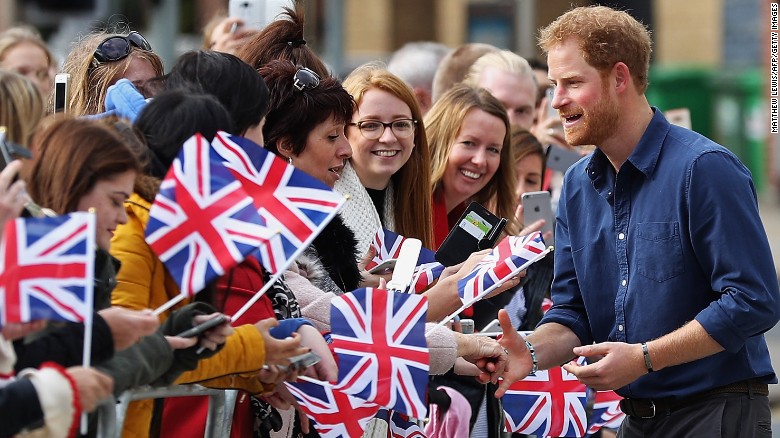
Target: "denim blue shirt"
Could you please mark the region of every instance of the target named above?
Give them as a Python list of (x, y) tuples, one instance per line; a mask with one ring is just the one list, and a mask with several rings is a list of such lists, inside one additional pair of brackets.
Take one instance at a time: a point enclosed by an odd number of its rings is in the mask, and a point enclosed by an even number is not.
[(557, 214), (555, 241), (555, 272), (552, 287), (553, 306), (539, 324), (557, 322), (570, 328), (584, 344), (611, 341), (637, 343), (661, 337), (695, 318), (726, 351), (689, 363), (670, 367), (643, 376), (617, 391), (621, 396), (642, 398), (681, 397), (754, 377), (768, 383), (776, 383), (763, 333), (773, 327), (780, 317), (780, 291), (767, 237), (758, 213), (757, 197), (750, 172), (729, 150), (694, 132), (669, 124), (660, 111), (654, 109), (654, 117), (638, 144), (617, 174), (606, 156), (598, 148), (590, 157), (583, 158), (566, 173)]

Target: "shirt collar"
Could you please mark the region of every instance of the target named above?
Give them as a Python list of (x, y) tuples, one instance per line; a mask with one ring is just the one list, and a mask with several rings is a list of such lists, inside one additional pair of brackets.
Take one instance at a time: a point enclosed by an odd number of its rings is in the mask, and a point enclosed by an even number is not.
[[(652, 119), (637, 145), (629, 156), (627, 161), (631, 163), (635, 168), (647, 176), (650, 176), (655, 168), (660, 152), (670, 128), (670, 124), (665, 117), (662, 112), (655, 107), (652, 107), (653, 115)], [(601, 150), (597, 148), (590, 160), (587, 166), (587, 171), (589, 176), (594, 177), (594, 171), (598, 173), (602, 172), (606, 167), (611, 165), (605, 154)]]

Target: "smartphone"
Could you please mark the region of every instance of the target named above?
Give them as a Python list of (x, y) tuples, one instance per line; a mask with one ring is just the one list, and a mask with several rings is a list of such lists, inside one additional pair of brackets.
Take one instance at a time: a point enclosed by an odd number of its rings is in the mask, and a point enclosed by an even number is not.
[[(32, 159), (32, 154), (28, 149), (20, 145), (6, 140), (6, 127), (0, 127), (0, 153), (2, 156), (3, 162), (0, 168), (1, 170), (9, 163), (17, 159)], [(18, 178), (18, 174), (14, 179), (14, 181)]]
[(581, 159), (582, 155), (577, 152), (551, 143), (547, 148), (546, 155), (546, 166), (553, 170), (564, 172), (572, 165)]
[(558, 118), (560, 117), (557, 110), (553, 108), (552, 103), (554, 96), (555, 91), (555, 87), (551, 86), (545, 90), (547, 107), (546, 105), (547, 112), (546, 117), (549, 118)]
[(495, 336), (497, 334), (502, 333), (502, 329), (500, 323), (498, 319), (495, 319), (489, 323), (483, 328), (481, 329), (479, 333), (485, 335), (491, 335)]
[(543, 236), (548, 232), (553, 233), (554, 216), (552, 211), (551, 196), (549, 191), (538, 191), (536, 192), (527, 192), (522, 195), (521, 200), (523, 208), (523, 224), (526, 226), (540, 219), (545, 219), (545, 224), (541, 229)]
[(302, 370), (319, 362), (322, 359), (315, 353), (311, 351), (297, 356), (290, 357), (290, 367), (298, 370)]
[(459, 219), (456, 226), (451, 230), (435, 254), (435, 260), (445, 266), (451, 266), (465, 261), (471, 253), (479, 250), (493, 248), (507, 222), (505, 218), (499, 218), (477, 202), (471, 202)]
[(59, 73), (55, 76), (54, 99), (53, 113), (63, 112), (67, 112), (68, 95), (70, 78), (70, 74), (64, 73)]
[(186, 338), (195, 337), (200, 335), (210, 329), (229, 321), (228, 317), (224, 315), (219, 315), (219, 316), (212, 318), (178, 334), (175, 336)]
[(384, 274), (394, 270), (397, 261), (394, 257), (393, 259), (384, 260), (376, 266), (367, 271), (371, 274)]
[[(320, 356), (315, 353), (310, 351), (310, 352), (295, 356), (289, 358), (290, 364), (289, 366), (281, 365), (275, 365), (281, 372), (287, 373), (290, 369), (300, 371), (319, 362), (321, 360)], [(270, 369), (269, 365), (264, 365), (263, 368), (266, 369)]]
[(291, 0), (229, 0), (229, 16), (241, 19), (247, 27), (258, 29), (262, 29), (277, 18), (283, 11), (283, 7), (288, 7), (295, 8)]

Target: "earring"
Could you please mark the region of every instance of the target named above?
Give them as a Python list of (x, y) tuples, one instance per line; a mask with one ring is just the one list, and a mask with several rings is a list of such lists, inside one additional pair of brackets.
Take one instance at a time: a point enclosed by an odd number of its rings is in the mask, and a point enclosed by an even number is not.
[(288, 156), (290, 157), (287, 157), (287, 161), (289, 165), (290, 163), (292, 166), (293, 160), (292, 156)]

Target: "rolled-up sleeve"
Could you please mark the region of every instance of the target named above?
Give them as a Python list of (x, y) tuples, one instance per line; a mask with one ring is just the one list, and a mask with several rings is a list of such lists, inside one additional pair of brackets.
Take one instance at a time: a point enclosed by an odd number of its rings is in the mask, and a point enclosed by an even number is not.
[(748, 170), (731, 155), (718, 151), (703, 153), (691, 166), (688, 188), (688, 205), (691, 216), (690, 224), (693, 248), (704, 272), (709, 273), (713, 293), (720, 293), (719, 297), (697, 315), (696, 319), (717, 342), (728, 351), (733, 353), (741, 349), (748, 338), (764, 333), (775, 325), (780, 319), (780, 294), (776, 272), (764, 228), (759, 215), (756, 193)]

